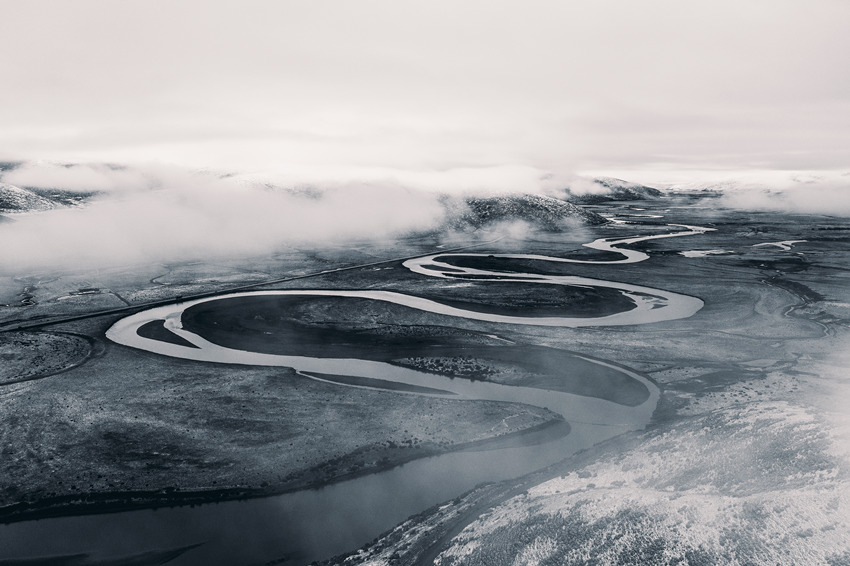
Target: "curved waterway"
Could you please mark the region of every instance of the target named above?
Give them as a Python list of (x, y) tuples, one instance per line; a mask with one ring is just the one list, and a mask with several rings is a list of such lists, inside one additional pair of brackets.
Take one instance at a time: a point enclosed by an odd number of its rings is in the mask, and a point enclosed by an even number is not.
[[(521, 254), (438, 254), (406, 261), (403, 266), (419, 274), (446, 279), (527, 283), (616, 289), (636, 305), (632, 309), (603, 316), (516, 316), (473, 311), (402, 293), (372, 290), (304, 290), (258, 291), (205, 298), (150, 309), (117, 321), (107, 332), (107, 337), (118, 343), (160, 354), (192, 360), (235, 364), (291, 367), (309, 379), (321, 379), (311, 373), (339, 375), (385, 381), (411, 386), (415, 394), (479, 400), (515, 402), (547, 408), (562, 415), (570, 427), (554, 427), (546, 439), (532, 445), (454, 452), (419, 460), (385, 471), (316, 489), (247, 501), (54, 519), (0, 526), (1, 557), (23, 556), (15, 552), (38, 539), (42, 556), (88, 552), (97, 557), (120, 556), (197, 545), (174, 559), (170, 564), (246, 563), (285, 559), (281, 564), (304, 564), (358, 547), (414, 513), (458, 495), (480, 483), (517, 477), (561, 460), (575, 452), (622, 433), (642, 428), (649, 420), (660, 396), (658, 388), (641, 375), (615, 364), (578, 355), (574, 356), (641, 383), (648, 392), (645, 400), (634, 407), (580, 394), (445, 377), (375, 360), (287, 355), (247, 351), (216, 344), (183, 327), (184, 312), (196, 305), (240, 297), (274, 296), (355, 298), (386, 302), (450, 317), (504, 324), (574, 327), (644, 324), (689, 317), (703, 307), (700, 299), (663, 290), (610, 281), (571, 276), (505, 272), (448, 264), (452, 257), (545, 261), (554, 263), (625, 264), (646, 260), (646, 253), (621, 247), (651, 239), (699, 234), (711, 229), (679, 225), (679, 231), (620, 239), (600, 239), (585, 245), (589, 248), (622, 256), (616, 259), (588, 260)], [(139, 329), (147, 328), (156, 323), (175, 339), (163, 340)]]

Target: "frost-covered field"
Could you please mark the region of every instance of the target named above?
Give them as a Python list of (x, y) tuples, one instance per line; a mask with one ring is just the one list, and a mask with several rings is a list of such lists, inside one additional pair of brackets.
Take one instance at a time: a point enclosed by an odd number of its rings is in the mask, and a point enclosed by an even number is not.
[[(704, 395), (687, 408), (691, 418), (649, 436), (639, 447), (620, 455), (614, 455), (545, 482), (493, 509), (466, 528), (437, 559), (439, 566), (490, 564), (823, 564), (850, 564), (850, 469), (847, 419), (836, 405), (850, 393), (839, 366), (820, 366), (820, 378), (770, 374), (767, 378), (740, 383), (726, 391)], [(813, 386), (823, 392), (825, 384), (831, 392), (829, 396), (815, 396)]]

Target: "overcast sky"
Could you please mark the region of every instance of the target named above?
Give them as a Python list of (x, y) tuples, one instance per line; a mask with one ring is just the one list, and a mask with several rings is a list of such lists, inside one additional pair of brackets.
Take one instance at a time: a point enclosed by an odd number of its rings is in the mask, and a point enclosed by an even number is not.
[(0, 74), (0, 158), (128, 162), (163, 162), (189, 166), (343, 176), (398, 170), (424, 172), (483, 167), (525, 167), (543, 171), (742, 170), (763, 169), (850, 170), (850, 2), (845, 0), (577, 1), (261, 1), (41, 1), (0, 0)]

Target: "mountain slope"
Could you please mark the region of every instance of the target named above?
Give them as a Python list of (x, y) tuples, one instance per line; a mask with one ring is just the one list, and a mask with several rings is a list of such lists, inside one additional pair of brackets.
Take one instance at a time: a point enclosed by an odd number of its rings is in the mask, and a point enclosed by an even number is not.
[(0, 212), (22, 212), (47, 210), (60, 207), (62, 205), (49, 198), (40, 195), (30, 190), (3, 183), (0, 183)]
[(618, 200), (622, 200), (626, 201), (652, 199), (660, 197), (663, 193), (659, 190), (655, 188), (610, 177), (602, 177), (593, 179), (593, 183), (599, 186), (600, 192), (593, 192), (585, 194), (573, 195), (569, 197), (569, 201), (578, 204), (593, 204)]
[(502, 222), (522, 221), (540, 229), (551, 231), (561, 231), (578, 222), (584, 224), (602, 224), (607, 221), (598, 214), (583, 209), (572, 203), (546, 196), (530, 194), (520, 194), (489, 197), (469, 197), (464, 199), (465, 209), (453, 220), (454, 227), (467, 227), (478, 228)]

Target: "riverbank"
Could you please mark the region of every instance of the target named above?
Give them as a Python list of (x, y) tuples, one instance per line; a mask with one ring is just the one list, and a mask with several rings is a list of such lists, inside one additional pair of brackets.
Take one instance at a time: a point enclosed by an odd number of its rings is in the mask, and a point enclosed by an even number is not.
[(558, 415), (553, 414), (550, 420), (527, 428), (495, 436), (452, 445), (423, 444), (410, 442), (405, 445), (397, 445), (392, 442), (376, 446), (363, 447), (353, 452), (326, 462), (320, 466), (295, 474), (282, 484), (261, 486), (238, 486), (188, 490), (179, 486), (169, 486), (151, 491), (97, 492), (57, 496), (31, 501), (23, 501), (0, 507), (0, 523), (10, 523), (68, 516), (78, 516), (189, 505), (193, 506), (228, 501), (269, 497), (306, 490), (320, 489), (336, 483), (382, 472), (415, 460), (456, 451), (493, 449), (547, 442), (570, 433), (570, 426)]

